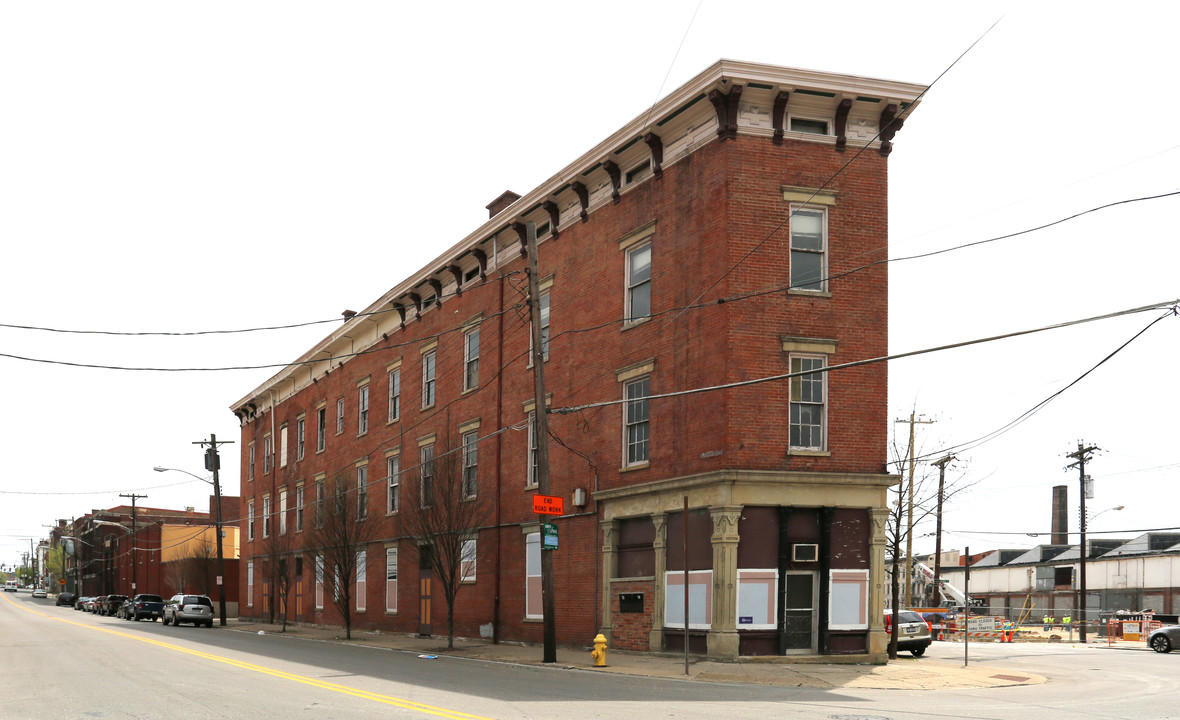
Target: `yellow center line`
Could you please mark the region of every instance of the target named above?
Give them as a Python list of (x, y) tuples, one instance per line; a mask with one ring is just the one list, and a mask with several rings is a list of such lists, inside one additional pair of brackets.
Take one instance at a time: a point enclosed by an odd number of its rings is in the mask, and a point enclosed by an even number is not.
[(343, 685), (283, 671), (247, 662), (188, 648), (171, 643), (50, 615), (17, 603), (5, 595), (5, 600), (16, 608), (37, 616), (87, 629), (130, 639), (212, 661), (290, 681), (359, 698), (435, 716), (457, 720), (492, 720), (483, 716), (475, 715), (354, 688)]

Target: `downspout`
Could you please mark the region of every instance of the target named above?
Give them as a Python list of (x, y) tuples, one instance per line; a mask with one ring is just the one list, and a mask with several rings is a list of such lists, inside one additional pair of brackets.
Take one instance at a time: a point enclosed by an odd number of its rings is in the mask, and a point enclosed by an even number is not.
[[(271, 409), (270, 415), (271, 439), (271, 460), (270, 503), (271, 513), (264, 519), (264, 523), (269, 523), (277, 502), (277, 478), (278, 470), (277, 453), (279, 440), (275, 428), (275, 402), (273, 390), (268, 390)], [(267, 615), (267, 622), (273, 622), (275, 608), (274, 604), (276, 599), (273, 579), (270, 574), (273, 569), (268, 565), (268, 585), (269, 607)], [(277, 531), (277, 526), (272, 524), (271, 529), (272, 533)]]
[[(501, 526), (501, 503), (503, 432), (497, 432), (496, 437), (497, 448), (496, 457), (494, 506), (495, 550), (495, 562), (492, 635), (493, 645), (498, 643), (500, 628), (501, 558), (501, 537), (503, 530)], [(504, 277), (499, 267), (498, 258), (497, 236), (493, 234), (493, 260), (498, 278), (499, 308), (497, 315), (497, 363), (498, 371), (496, 377), (496, 423), (494, 427), (498, 430), (503, 427), (503, 406), (502, 397), (504, 369), (503, 365), (504, 325)]]

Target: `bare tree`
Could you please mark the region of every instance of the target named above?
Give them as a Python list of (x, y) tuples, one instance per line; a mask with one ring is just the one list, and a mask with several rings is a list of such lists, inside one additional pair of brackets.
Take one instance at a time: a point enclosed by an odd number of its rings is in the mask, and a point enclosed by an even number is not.
[(476, 472), (478, 456), (477, 435), (471, 432), (457, 451), (449, 451), (445, 443), (422, 458), (417, 471), (417, 481), (406, 489), (406, 497), (401, 509), (402, 528), (413, 540), (419, 554), (429, 553), (428, 562), (419, 562), (420, 566), (430, 564), (448, 605), (447, 629), (449, 649), (454, 647), (454, 615), (456, 598), (465, 580), (474, 576), (477, 560), (477, 535), (484, 516), (484, 505), (480, 498)]
[[(889, 493), (892, 499), (887, 508), (889, 512), (886, 530), (888, 551), (891, 555), (890, 607), (896, 619), (901, 604), (901, 585), (906, 555), (903, 548), (913, 528), (938, 511), (938, 491), (937, 472), (931, 472), (928, 466), (919, 472), (915, 467), (912, 481), (913, 517), (907, 519), (911, 486), (908, 473), (903, 473), (903, 480)], [(941, 500), (944, 505), (954, 496), (972, 486), (976, 482), (967, 482), (962, 475), (945, 484)], [(910, 455), (908, 447), (897, 445), (896, 438), (891, 448), (895, 466), (903, 470), (907, 469)], [(896, 660), (900, 623), (895, 621), (892, 625), (888, 651), (889, 660)], [(915, 456), (922, 456), (915, 448)]]
[(357, 569), (359, 555), (375, 537), (377, 522), (366, 521), (367, 509), (361, 504), (370, 493), (357, 493), (355, 488), (350, 487), (347, 476), (342, 475), (325, 481), (322, 497), (318, 493), (315, 509), (315, 521), (309, 533), (310, 547), (322, 556), (325, 568), (324, 583), (331, 591), (333, 604), (340, 613), (344, 623), (347, 639), (351, 639), (351, 613), (354, 584), (350, 581)]
[(292, 535), (285, 532), (272, 532), (265, 542), (263, 559), (266, 563), (273, 599), (271, 606), (272, 617), (277, 610), (281, 618), (283, 633), (287, 629), (290, 592), (294, 582), (294, 571), (296, 559), (296, 551)]

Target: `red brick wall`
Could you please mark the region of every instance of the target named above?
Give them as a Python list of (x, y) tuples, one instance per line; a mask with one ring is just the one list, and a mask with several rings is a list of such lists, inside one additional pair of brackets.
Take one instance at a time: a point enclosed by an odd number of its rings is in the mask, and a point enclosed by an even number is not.
[[(611, 583), (610, 592), (612, 637), (611, 648), (621, 650), (650, 651), (650, 635), (655, 597), (653, 580), (624, 580)], [(643, 613), (628, 612), (620, 612), (620, 597), (621, 593), (642, 593), (644, 597)]]
[[(883, 265), (831, 281), (830, 298), (791, 294), (781, 290), (739, 301), (737, 295), (787, 287), (789, 245), (782, 185), (819, 187), (849, 159), (829, 145), (744, 136), (707, 145), (625, 192), (618, 203), (596, 207), (587, 221), (562, 228), (558, 239), (541, 242), (538, 255), (540, 278), (551, 277), (551, 357), (545, 368), (553, 408), (621, 398), (616, 370), (653, 358), (652, 394), (781, 374), (789, 370), (782, 335), (838, 339), (831, 364), (885, 355), (887, 348), (887, 271)], [(487, 512), (480, 547), (479, 580), (461, 590), (456, 609), (457, 633), (471, 637), (495, 618), (501, 639), (540, 642), (541, 625), (524, 619), (524, 540), (520, 524), (536, 522), (526, 481), (527, 441), (523, 403), (533, 396), (522, 259), (512, 259), (481, 283), (469, 287), (357, 357), (242, 425), (241, 518), (250, 499), (261, 514), (263, 493), (270, 492), (275, 509), (280, 488), (289, 490), (289, 527), (294, 528), (294, 487), (303, 480), (311, 503), (316, 473), (355, 475), (355, 462), (368, 457), (371, 482), (384, 476), (384, 451), (400, 446), (404, 485), (412, 480), (420, 437), (432, 433), (457, 448), (459, 424), (479, 418), (481, 435), (513, 426), (479, 443), (480, 500)], [(550, 431), (565, 444), (550, 442), (552, 494), (569, 499), (574, 488), (604, 489), (729, 468), (881, 473), (886, 456), (886, 366), (879, 364), (829, 374), (829, 457), (788, 455), (788, 386), (786, 381), (652, 401), (650, 466), (622, 473), (621, 408), (612, 406), (550, 417)], [(875, 153), (865, 153), (828, 186), (838, 193), (829, 217), (829, 270), (836, 275), (887, 256), (886, 160)], [(579, 646), (593, 638), (601, 615), (598, 513), (592, 499), (583, 516), (559, 519), (560, 549), (555, 552), (558, 641)], [(401, 544), (398, 616), (383, 613), (384, 553), (379, 542), (370, 548), (366, 626), (409, 632), (417, 629), (417, 557), (407, 541)], [(654, 220), (652, 318), (636, 327), (622, 328), (625, 256), (617, 240)], [(462, 393), (463, 337), (455, 328), (482, 313), (480, 390)], [(420, 408), (421, 345), (437, 336), (437, 402), (425, 412)], [(398, 517), (384, 515), (385, 489), (378, 481), (369, 491), (369, 522), (378, 523), (378, 538), (403, 537)], [(262, 473), (263, 435), (273, 431), (276, 454), (281, 423), (289, 423), (288, 466)], [(387, 362), (402, 358), (402, 417), (386, 424)], [(357, 384), (370, 375), (370, 431), (357, 437)], [(327, 451), (315, 453), (315, 408), (322, 401), (327, 407)], [(302, 461), (295, 460), (297, 414), (307, 413), (307, 453)], [(248, 558), (262, 553), (260, 525), (255, 544), (248, 541), (243, 521), (242, 585)], [(343, 396), (346, 407), (346, 431), (335, 434), (335, 402)], [(445, 604), (436, 593), (435, 633), (444, 628)], [(245, 465), (250, 441), (258, 452), (253, 482)], [(338, 622), (329, 600), (315, 622)], [(696, 301), (707, 305), (681, 313), (679, 309)]]

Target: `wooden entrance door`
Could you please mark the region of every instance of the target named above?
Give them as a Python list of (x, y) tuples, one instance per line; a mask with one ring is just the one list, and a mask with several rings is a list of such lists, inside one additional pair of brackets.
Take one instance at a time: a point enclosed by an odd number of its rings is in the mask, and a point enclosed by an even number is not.
[(432, 602), (433, 576), (433, 563), (431, 550), (430, 546), (419, 546), (419, 625), (418, 634), (424, 636), (432, 636)]

